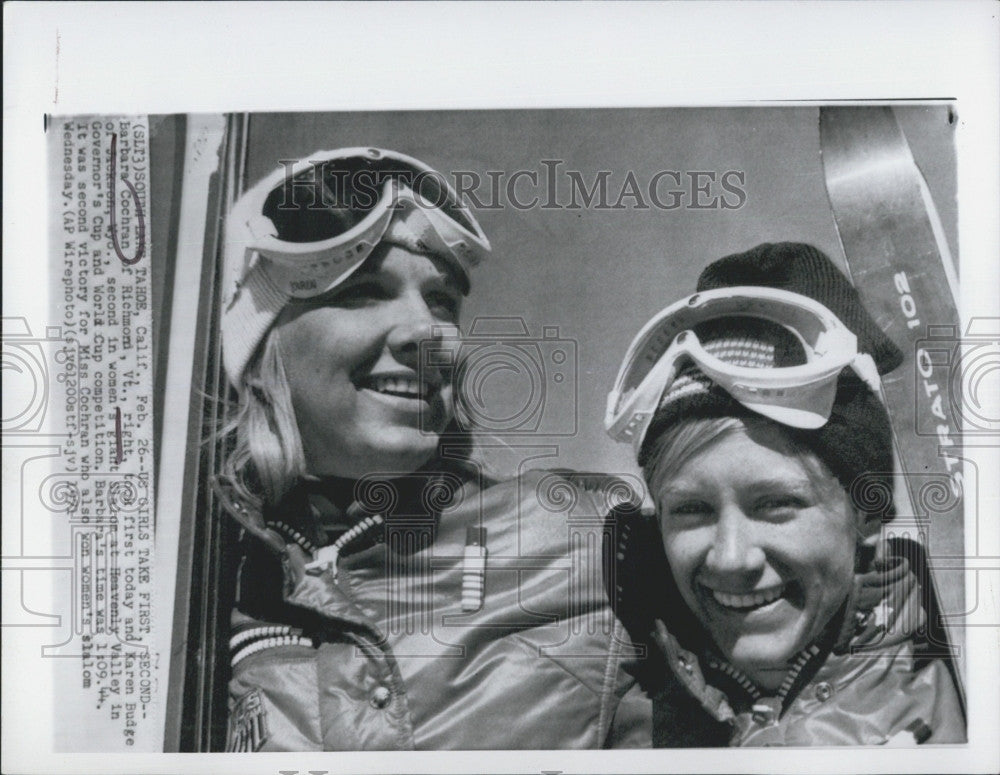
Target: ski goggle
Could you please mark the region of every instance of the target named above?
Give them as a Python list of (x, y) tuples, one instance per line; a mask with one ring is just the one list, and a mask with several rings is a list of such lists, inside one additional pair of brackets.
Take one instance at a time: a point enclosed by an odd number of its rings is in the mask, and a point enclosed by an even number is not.
[(227, 222), (227, 249), (238, 252), (226, 262), (242, 269), (236, 283), (240, 284), (261, 259), (266, 259), (263, 269), (279, 291), (295, 298), (315, 297), (336, 286), (360, 266), (385, 235), (394, 214), (402, 213), (421, 247), (453, 258), (464, 275), (490, 252), (490, 243), (474, 217), (444, 176), (415, 158), (384, 149), (356, 147), (318, 153), (279, 168), (246, 192), (234, 206)]
[[(836, 394), (838, 376), (848, 366), (879, 396), (880, 379), (872, 356), (858, 351), (857, 338), (828, 308), (812, 299), (792, 292), (757, 286), (739, 286), (696, 293), (669, 306), (648, 322), (631, 343), (608, 398), (605, 428), (614, 440), (630, 443), (638, 455), (649, 426), (661, 400), (687, 364), (693, 362), (701, 372), (743, 406), (783, 425), (806, 429), (819, 428), (828, 421)], [(706, 351), (693, 329), (700, 324), (729, 318), (756, 318), (782, 326), (798, 340), (805, 354), (806, 363), (787, 367), (755, 368), (728, 363)]]

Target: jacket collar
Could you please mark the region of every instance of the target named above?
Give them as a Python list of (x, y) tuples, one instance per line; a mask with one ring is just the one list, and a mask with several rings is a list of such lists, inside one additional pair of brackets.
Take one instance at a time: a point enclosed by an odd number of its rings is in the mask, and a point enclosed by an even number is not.
[(847, 610), (834, 649), (837, 654), (860, 651), (869, 648), (895, 645), (908, 639), (925, 622), (926, 614), (921, 604), (918, 581), (905, 557), (892, 554), (876, 559), (870, 571), (856, 575)]
[(213, 477), (211, 486), (220, 508), (239, 523), (248, 533), (275, 554), (285, 557), (287, 545), (296, 545), (309, 554), (334, 540), (370, 514), (380, 513), (387, 519), (435, 521), (442, 510), (448, 506), (457, 491), (483, 472), (463, 455), (456, 454), (434, 460), (413, 473), (391, 479), (374, 478), (354, 480), (308, 477), (301, 481), (275, 505), (252, 503), (240, 496), (238, 488), (223, 475)]
[(891, 555), (874, 561), (871, 571), (856, 574), (849, 596), (825, 637), (801, 652), (793, 661), (785, 680), (777, 693), (771, 697), (754, 685), (751, 680), (717, 653), (707, 635), (700, 629), (689, 632), (683, 642), (657, 618), (652, 636), (660, 648), (672, 673), (688, 691), (718, 721), (728, 721), (744, 710), (756, 710), (768, 706), (771, 712), (780, 715), (815, 675), (831, 652), (840, 654), (890, 646), (906, 640), (915, 627), (922, 623), (924, 614), (919, 598), (919, 585), (905, 557)]

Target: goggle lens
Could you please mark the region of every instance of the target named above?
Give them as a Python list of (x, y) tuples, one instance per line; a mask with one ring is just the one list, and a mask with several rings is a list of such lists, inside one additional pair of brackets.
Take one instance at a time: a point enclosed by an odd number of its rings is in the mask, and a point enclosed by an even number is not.
[(356, 156), (322, 161), (285, 180), (267, 195), (261, 212), (275, 225), (277, 240), (293, 243), (307, 243), (324, 241), (343, 235), (362, 222), (383, 198), (391, 195), (391, 186), (410, 188), (428, 206), (447, 216), (466, 231), (476, 233), (477, 229), (438, 172), (428, 169), (421, 169), (402, 160), (389, 157), (370, 158)]

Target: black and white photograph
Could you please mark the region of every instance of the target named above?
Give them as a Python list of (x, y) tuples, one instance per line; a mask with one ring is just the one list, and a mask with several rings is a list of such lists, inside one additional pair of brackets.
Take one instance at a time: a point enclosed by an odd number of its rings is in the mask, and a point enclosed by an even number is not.
[[(293, 4), (310, 59), (268, 52), (258, 64), (278, 87), (244, 83), (229, 97), (221, 70), (204, 101), (158, 80), (156, 66), (119, 67), (125, 80), (164, 90), (144, 97), (97, 79), (82, 98), (83, 16), (50, 18), (8, 5), (4, 15), (57, 46), (49, 71), (12, 78), (12, 94), (46, 83), (47, 95), (4, 116), (24, 150), (5, 144), (4, 382), (3, 721), (5, 772), (365, 772), (990, 771), (996, 761), (998, 527), (995, 470), (1000, 429), (996, 115), (997, 44), (974, 23), (989, 6), (963, 3), (953, 20), (972, 79), (930, 66), (948, 51), (925, 47), (928, 72), (864, 82), (873, 32), (849, 17), (856, 4), (802, 4), (805, 16), (841, 20), (820, 76), (798, 39), (794, 86), (778, 77), (790, 60), (762, 58), (771, 89), (734, 70), (672, 86), (669, 62), (705, 63), (699, 48), (645, 62), (639, 53), (660, 51), (642, 24), (672, 18), (693, 34), (730, 12), (762, 32), (768, 24), (732, 3), (621, 5), (636, 52), (595, 52), (628, 83), (618, 91), (594, 64), (561, 65), (555, 52), (580, 55), (612, 4)], [(439, 61), (429, 53), (456, 28), (496, 31), (483, 52), (515, 39), (513, 17), (521, 23), (581, 25), (544, 57), (522, 40), (504, 56), (461, 64), (469, 39)], [(230, 36), (273, 20), (272, 38), (299, 26), (271, 6), (206, 5)], [(871, 16), (930, 41), (943, 4), (921, 4), (922, 21), (875, 2)], [(129, 13), (97, 31), (95, 41), (141, 22)], [(149, 25), (181, 11), (150, 3)], [(840, 74), (835, 66), (856, 49), (864, 63)], [(186, 64), (177, 68), (196, 84), (213, 76)], [(371, 45), (341, 42), (349, 22)], [(204, 45), (210, 23), (182, 34)], [(422, 39), (405, 57), (394, 42)], [(104, 20), (113, 6), (82, 4)]]

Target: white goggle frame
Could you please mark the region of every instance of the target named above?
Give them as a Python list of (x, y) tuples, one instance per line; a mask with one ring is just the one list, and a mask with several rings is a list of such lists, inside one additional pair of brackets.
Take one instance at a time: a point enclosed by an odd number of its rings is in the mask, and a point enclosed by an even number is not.
[[(353, 147), (311, 154), (288, 168), (279, 168), (244, 193), (231, 210), (227, 223), (227, 250), (236, 253), (227, 257), (227, 266), (243, 267), (235, 282), (240, 285), (262, 258), (267, 259), (262, 268), (279, 291), (295, 298), (311, 298), (336, 287), (360, 266), (384, 236), (397, 207), (413, 216), (422, 216), (420, 234), (429, 249), (452, 256), (465, 275), (491, 251), (490, 243), (472, 213), (445, 178), (423, 162), (398, 152), (375, 148)], [(360, 221), (348, 230), (324, 240), (309, 242), (292, 242), (278, 238), (276, 225), (263, 213), (266, 200), (275, 189), (311, 169), (317, 174), (326, 163), (352, 158), (395, 161), (417, 173), (432, 176), (441, 187), (450, 207), (459, 212), (472, 228), (468, 229), (410, 188), (389, 177), (379, 187), (377, 200)]]
[[(858, 352), (856, 337), (827, 307), (808, 297), (788, 291), (758, 286), (739, 286), (696, 293), (667, 307), (646, 324), (631, 343), (607, 400), (605, 428), (614, 440), (632, 444), (637, 455), (663, 394), (671, 387), (686, 359), (694, 362), (707, 377), (745, 407), (775, 421), (793, 428), (816, 429), (828, 421), (835, 397), (838, 377), (845, 367), (851, 367), (876, 394), (881, 396), (879, 375), (871, 355)], [(755, 368), (734, 365), (707, 353), (692, 329), (698, 324), (727, 317), (748, 317), (767, 320), (785, 328), (801, 342), (807, 358), (806, 364), (777, 368)]]

